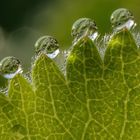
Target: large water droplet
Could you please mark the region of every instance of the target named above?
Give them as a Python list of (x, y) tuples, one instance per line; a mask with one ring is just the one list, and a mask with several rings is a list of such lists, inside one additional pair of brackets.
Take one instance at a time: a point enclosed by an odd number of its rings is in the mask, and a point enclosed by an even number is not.
[(112, 14), (110, 18), (111, 24), (113, 28), (114, 31), (118, 31), (124, 28), (127, 28), (129, 30), (135, 27), (136, 25), (136, 23), (135, 23), (133, 14), (127, 9), (123, 8), (118, 8), (120, 9), (115, 10)]
[(5, 78), (9, 79), (13, 78), (16, 74), (21, 73), (22, 73), (21, 62), (19, 61), (20, 60), (12, 56), (8, 56), (10, 57), (6, 57), (0, 61), (0, 74), (4, 76)]
[(59, 45), (56, 39), (51, 36), (42, 36), (44, 37), (40, 37), (35, 44), (35, 51), (37, 55), (41, 53), (43, 53), (47, 55), (48, 57), (53, 59), (59, 54), (60, 50), (59, 49)]
[(75, 44), (76, 42), (84, 36), (86, 36), (90, 37), (93, 41), (97, 38), (98, 34), (97, 29), (98, 29), (96, 25), (95, 21), (89, 18), (81, 18), (76, 21), (74, 23), (72, 27), (72, 31), (71, 34), (74, 39), (73, 43)]

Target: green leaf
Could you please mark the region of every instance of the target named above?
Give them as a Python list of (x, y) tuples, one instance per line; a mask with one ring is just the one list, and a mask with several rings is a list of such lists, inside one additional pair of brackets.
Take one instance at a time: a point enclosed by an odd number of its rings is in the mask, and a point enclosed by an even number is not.
[(0, 140), (76, 140), (140, 140), (140, 75), (139, 71), (140, 67), (140, 57), (139, 50), (131, 34), (127, 30), (123, 30), (120, 32), (115, 34), (109, 42), (105, 53), (104, 60), (102, 60), (97, 48), (89, 38), (85, 37), (80, 40), (73, 48), (67, 60), (66, 73), (66, 78), (61, 72), (53, 61), (42, 53), (37, 59), (32, 69), (32, 76), (31, 83), (26, 80), (22, 75), (16, 75), (10, 82), (8, 93), (8, 95), (0, 94)]

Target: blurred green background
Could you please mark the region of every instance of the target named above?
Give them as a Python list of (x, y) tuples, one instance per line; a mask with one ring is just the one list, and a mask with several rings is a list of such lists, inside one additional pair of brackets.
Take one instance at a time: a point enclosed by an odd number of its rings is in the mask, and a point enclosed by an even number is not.
[(71, 35), (71, 27), (74, 21), (81, 17), (88, 17), (94, 19), (98, 25), (99, 31), (102, 35), (106, 32), (107, 33), (111, 31), (110, 20), (110, 16), (113, 11), (118, 8), (127, 8), (132, 11), (135, 17), (137, 23), (140, 23), (140, 11), (139, 9), (140, 1), (136, 0), (77, 0), (11, 0), (13, 1), (7, 0), (1, 0), (0, 3), (0, 59), (6, 56), (12, 55), (17, 57), (23, 62), (23, 66), (25, 70), (30, 70), (31, 58), (34, 54), (34, 43), (40, 36), (45, 35), (51, 35), (57, 38), (57, 39), (60, 44), (61, 48), (68, 48), (71, 44), (72, 40)]

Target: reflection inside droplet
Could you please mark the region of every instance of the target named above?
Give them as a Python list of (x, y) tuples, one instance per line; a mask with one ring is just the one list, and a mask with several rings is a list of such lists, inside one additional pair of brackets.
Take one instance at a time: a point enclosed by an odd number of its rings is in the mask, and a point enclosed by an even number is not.
[(10, 57), (5, 57), (5, 58), (1, 60), (0, 65), (0, 74), (4, 76), (3, 77), (7, 78), (8, 79), (12, 79), (16, 74), (24, 72), (23, 71), (21, 67), (21, 62), (16, 58), (12, 56), (8, 56)]
[(60, 50), (58, 49), (56, 50), (52, 53), (48, 53), (47, 55), (48, 57), (53, 59), (54, 58), (60, 53)]
[(127, 28), (129, 30), (135, 27), (136, 25), (136, 23), (135, 23), (133, 14), (127, 9), (123, 8), (118, 8), (120, 9), (115, 10), (112, 14), (110, 19), (111, 23), (112, 26), (114, 31), (118, 31), (124, 28)]
[(42, 37), (41, 37), (36, 41), (35, 46), (35, 51), (37, 55), (41, 53), (42, 53), (46, 54), (49, 58), (53, 59), (59, 54), (60, 50), (59, 49), (59, 45), (56, 39), (51, 36), (44, 36)]
[(19, 68), (15, 73), (3, 74), (4, 77), (8, 79), (12, 79), (16, 74), (24, 72), (23, 71), (21, 67), (19, 67)]
[(120, 29), (127, 28), (129, 30), (133, 27), (137, 25), (134, 23), (134, 20), (130, 20), (132, 19), (129, 20), (125, 23), (121, 25), (116, 27), (114, 30), (117, 31), (122, 30)]
[(82, 37), (87, 36), (93, 40), (93, 41), (97, 38), (98, 34), (97, 29), (98, 29), (96, 25), (95, 21), (89, 18), (81, 18), (77, 20), (76, 20), (73, 25), (72, 28), (71, 34), (74, 40), (73, 42), (74, 46)]

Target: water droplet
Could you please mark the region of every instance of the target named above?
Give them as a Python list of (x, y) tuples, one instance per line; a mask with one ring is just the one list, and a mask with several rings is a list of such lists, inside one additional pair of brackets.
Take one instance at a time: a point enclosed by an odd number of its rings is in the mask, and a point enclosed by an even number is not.
[(53, 59), (59, 54), (60, 50), (59, 49), (59, 45), (56, 39), (51, 36), (42, 36), (44, 37), (40, 37), (35, 44), (35, 51), (37, 55), (41, 53), (43, 53), (47, 55), (48, 57)]
[(74, 39), (73, 43), (75, 44), (80, 39), (84, 36), (87, 36), (93, 40), (93, 41), (97, 38), (98, 34), (97, 29), (98, 29), (96, 25), (95, 21), (89, 18), (81, 18), (76, 21), (74, 23), (72, 27), (72, 31), (71, 34)]
[(13, 78), (16, 74), (21, 73), (22, 73), (21, 62), (16, 58), (12, 56), (8, 56), (10, 57), (6, 57), (0, 61), (0, 74), (4, 76), (5, 78), (9, 79)]
[(135, 23), (133, 14), (127, 9), (123, 8), (118, 8), (120, 9), (115, 10), (112, 14), (110, 19), (112, 27), (113, 27), (114, 31), (118, 31), (124, 28), (127, 28), (129, 30), (135, 27), (136, 25), (136, 23)]

